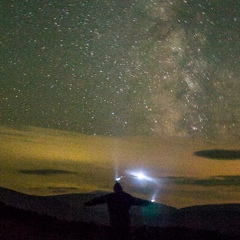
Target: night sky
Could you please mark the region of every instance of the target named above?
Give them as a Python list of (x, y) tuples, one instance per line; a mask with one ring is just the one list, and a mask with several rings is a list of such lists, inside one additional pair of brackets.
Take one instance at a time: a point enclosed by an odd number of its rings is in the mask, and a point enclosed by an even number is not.
[[(149, 171), (159, 163), (160, 170), (157, 177), (166, 177), (171, 183), (184, 185), (185, 189), (179, 196), (185, 194), (194, 184), (199, 187), (199, 181), (195, 177), (209, 177), (200, 187), (207, 185), (208, 180), (225, 179), (230, 190), (232, 180), (233, 191), (240, 193), (239, 186), (239, 159), (211, 160), (194, 156), (194, 151), (202, 151), (211, 147), (218, 148), (239, 150), (240, 134), (240, 9), (240, 2), (236, 0), (221, 1), (217, 0), (109, 0), (53, 1), (37, 0), (2, 0), (0, 4), (1, 18), (1, 81), (0, 90), (1, 161), (2, 173), (7, 174), (1, 185), (18, 189), (22, 180), (16, 181), (19, 185), (7, 185), (7, 178), (11, 171), (17, 171), (18, 176), (24, 175), (41, 177), (63, 175), (73, 179), (78, 175), (69, 170), (68, 166), (74, 163), (86, 163), (89, 155), (94, 156), (88, 164), (78, 170), (85, 176), (75, 189), (85, 182), (92, 181), (92, 185), (85, 189), (109, 189), (110, 184), (105, 183), (100, 186), (86, 175), (93, 165), (101, 163), (123, 171), (127, 165), (144, 167), (151, 166)], [(195, 165), (189, 162), (197, 160), (208, 168), (196, 165), (195, 171), (188, 171)], [(26, 145), (20, 151), (10, 144), (15, 142)], [(80, 149), (83, 143), (86, 153), (81, 157), (76, 149)], [(62, 146), (68, 146), (69, 155), (63, 157)], [(100, 149), (107, 154), (103, 158), (94, 155)], [(107, 167), (103, 169), (98, 174), (104, 176)], [(114, 155), (107, 147), (113, 145)], [(166, 162), (162, 160), (161, 153), (165, 154)], [(171, 155), (174, 148), (178, 149), (175, 155)], [(129, 162), (122, 160), (123, 154)], [(49, 167), (50, 162), (54, 159), (54, 164)], [(68, 188), (74, 189), (69, 182)], [(180, 177), (191, 177), (184, 180)], [(219, 170), (223, 165), (225, 170)], [(25, 187), (25, 192), (31, 191)], [(124, 148), (129, 145), (128, 151)], [(179, 177), (173, 180), (172, 176)], [(190, 204), (191, 200), (184, 202)], [(182, 166), (182, 160), (186, 165)], [(81, 143), (77, 144), (76, 139)], [(164, 148), (162, 142), (166, 144)]]

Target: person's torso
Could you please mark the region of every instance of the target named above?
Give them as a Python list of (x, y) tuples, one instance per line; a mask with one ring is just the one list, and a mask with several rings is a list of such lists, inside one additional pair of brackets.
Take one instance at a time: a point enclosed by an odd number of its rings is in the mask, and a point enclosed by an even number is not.
[(111, 223), (113, 223), (121, 225), (129, 224), (130, 219), (129, 216), (129, 210), (132, 204), (132, 197), (131, 195), (124, 192), (121, 192), (117, 193), (113, 193), (108, 196), (107, 202), (110, 219)]

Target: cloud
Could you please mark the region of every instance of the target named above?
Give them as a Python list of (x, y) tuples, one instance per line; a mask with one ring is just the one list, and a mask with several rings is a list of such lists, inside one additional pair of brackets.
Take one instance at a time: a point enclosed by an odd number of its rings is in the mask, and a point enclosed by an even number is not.
[(25, 169), (23, 170), (19, 170), (18, 172), (23, 174), (36, 175), (44, 175), (44, 176), (48, 175), (65, 174), (78, 174), (75, 172), (67, 171), (63, 170), (47, 169), (33, 169), (35, 170), (29, 169)]
[(167, 177), (160, 180), (162, 180), (167, 183), (171, 183), (179, 185), (194, 185), (210, 187), (217, 186), (240, 186), (240, 175), (233, 175), (229, 176), (216, 176), (208, 178), (199, 178), (179, 177)]
[(198, 151), (194, 152), (194, 155), (199, 157), (203, 157), (211, 159), (224, 160), (240, 160), (240, 150), (233, 150), (215, 149), (208, 149), (210, 150), (206, 150)]
[(11, 136), (22, 137), (23, 135), (22, 134), (12, 133), (4, 132), (0, 132), (0, 135), (5, 136)]
[(30, 138), (28, 136), (30, 132), (30, 127), (25, 127), (23, 126), (18, 128), (3, 126), (5, 125), (0, 125), (0, 138), (2, 138), (7, 142), (12, 141), (24, 142), (31, 143), (39, 143), (34, 140), (36, 139)]
[(47, 191), (47, 195), (56, 194), (71, 193), (76, 192), (80, 192), (81, 189), (77, 187), (60, 186), (52, 186), (50, 187), (37, 187), (29, 188), (29, 189), (32, 195), (32, 193), (37, 193), (37, 194), (45, 192), (46, 193)]
[(79, 189), (75, 187), (48, 187), (49, 190), (53, 193), (64, 193), (78, 191)]

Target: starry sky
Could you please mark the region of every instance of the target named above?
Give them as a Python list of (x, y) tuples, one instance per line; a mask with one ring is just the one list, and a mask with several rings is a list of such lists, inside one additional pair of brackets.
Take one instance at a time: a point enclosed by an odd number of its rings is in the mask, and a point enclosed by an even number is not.
[[(47, 138), (52, 136), (52, 132), (61, 138), (71, 133), (71, 139), (93, 139), (83, 145), (89, 144), (88, 151), (78, 162), (93, 151), (97, 151), (95, 146), (91, 148), (91, 142), (95, 143), (95, 136), (101, 142), (108, 142), (102, 151), (108, 152), (108, 156), (102, 158), (102, 162), (107, 163), (111, 162), (120, 166), (124, 161), (118, 157), (125, 154), (122, 145), (129, 144), (130, 152), (136, 152), (125, 157), (132, 163), (137, 163), (137, 156), (142, 155), (141, 166), (158, 163), (163, 167), (161, 159), (157, 160), (155, 147), (159, 148), (155, 139), (164, 139), (167, 149), (179, 149), (183, 142), (190, 144), (196, 140), (201, 148), (185, 147), (186, 154), (207, 149), (209, 145), (215, 148), (239, 149), (238, 144), (240, 140), (240, 106), (239, 102), (240, 82), (240, 2), (236, 0), (221, 1), (217, 0), (100, 0), (75, 0), (63, 1), (27, 0), (23, 1), (11, 0), (2, 0), (0, 4), (1, 18), (1, 34), (0, 45), (1, 57), (0, 114), (2, 153), (1, 157), (9, 160), (22, 154), (10, 147), (10, 141), (15, 141), (17, 137), (26, 144), (32, 141), (28, 134), (36, 134), (35, 138), (42, 138), (42, 134)], [(173, 154), (168, 150), (164, 154), (168, 162), (164, 161), (165, 171), (161, 171), (162, 176), (188, 176), (220, 178), (228, 173), (214, 170), (219, 167), (213, 165), (212, 172), (198, 167), (203, 171), (192, 172), (184, 171), (184, 166), (180, 167), (179, 172), (175, 171), (182, 160), (173, 168)], [(60, 150), (49, 149), (44, 154), (44, 148), (38, 147), (38, 159), (51, 159), (61, 158)], [(225, 163), (236, 167), (239, 161), (216, 161), (206, 160), (222, 167)], [(154, 161), (146, 160), (141, 147), (152, 156), (150, 152), (154, 152)], [(65, 162), (72, 160), (76, 161), (75, 146), (71, 148), (74, 156), (66, 156)], [(54, 174), (53, 167), (43, 166), (47, 173)], [(107, 145), (114, 144), (114, 154), (107, 151)], [(57, 174), (67, 175), (68, 171), (61, 167)], [(30, 152), (22, 155), (25, 160), (36, 153)], [(28, 174), (26, 169), (19, 170), (18, 174)], [(238, 171), (230, 171), (228, 175), (239, 175)], [(100, 162), (96, 155), (91, 161)], [(198, 181), (191, 178), (191, 186)], [(178, 178), (174, 183), (185, 182)], [(229, 176), (227, 181), (233, 180)], [(57, 144), (54, 139), (53, 146)], [(115, 142), (120, 141), (120, 146)], [(184, 150), (175, 151), (179, 153)]]

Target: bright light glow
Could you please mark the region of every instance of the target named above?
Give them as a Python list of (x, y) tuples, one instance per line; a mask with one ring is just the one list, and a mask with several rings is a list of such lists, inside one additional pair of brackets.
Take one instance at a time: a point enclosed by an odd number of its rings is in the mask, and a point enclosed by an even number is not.
[(152, 178), (147, 176), (142, 172), (136, 172), (128, 171), (128, 175), (129, 174), (133, 177), (138, 179), (142, 181), (142, 180), (151, 181), (153, 182), (155, 180)]
[(155, 199), (151, 199), (151, 202), (155, 202)]
[(146, 179), (146, 177), (143, 173), (139, 173), (135, 175), (137, 176), (136, 177), (141, 180)]
[(121, 177), (117, 177), (116, 176), (115, 181), (119, 181), (123, 178), (125, 177), (123, 176), (119, 176)]

